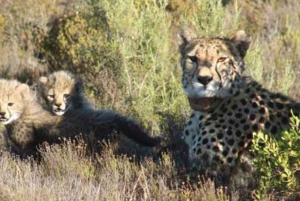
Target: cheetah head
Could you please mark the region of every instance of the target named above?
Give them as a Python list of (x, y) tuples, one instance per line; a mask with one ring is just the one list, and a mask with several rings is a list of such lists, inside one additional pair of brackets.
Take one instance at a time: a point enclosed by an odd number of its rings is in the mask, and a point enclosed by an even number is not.
[(19, 81), (14, 80), (10, 80), (0, 79), (0, 123), (4, 124), (5, 125), (9, 124), (19, 119), (25, 110), (28, 100), (30, 96), (30, 89), (28, 85), (17, 82)]
[(73, 107), (73, 103), (76, 99), (77, 95), (81, 93), (83, 89), (82, 81), (71, 73), (66, 71), (57, 71), (47, 77), (40, 77), (39, 82), (39, 89), (41, 92), (42, 97), (45, 101), (50, 110), (56, 115), (61, 116), (65, 114), (69, 109)]
[(181, 60), (181, 64), (183, 72), (182, 85), (184, 90), (188, 97), (192, 109), (197, 110), (204, 111), (212, 108), (218, 101), (235, 94), (239, 89), (242, 79), (241, 75), (244, 69), (244, 56), (245, 56), (250, 43), (250, 37), (243, 30), (237, 31), (232, 38), (223, 38), (219, 37), (213, 38), (207, 38), (197, 37), (192, 31), (187, 29), (182, 31), (180, 35), (183, 43), (180, 46)]

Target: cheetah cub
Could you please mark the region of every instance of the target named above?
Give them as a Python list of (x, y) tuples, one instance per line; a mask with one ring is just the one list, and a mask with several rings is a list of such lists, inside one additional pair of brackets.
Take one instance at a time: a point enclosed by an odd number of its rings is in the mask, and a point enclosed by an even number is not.
[(142, 145), (152, 147), (158, 145), (162, 139), (160, 136), (156, 137), (149, 136), (136, 122), (129, 118), (112, 111), (108, 110), (74, 109), (62, 116), (53, 115), (50, 111), (45, 110), (38, 102), (36, 97), (27, 84), (20, 83), (16, 80), (10, 80), (0, 79), (0, 123), (5, 125), (8, 141), (12, 143), (12, 151), (23, 156), (27, 156), (36, 153), (36, 149), (38, 145), (44, 142), (54, 143), (59, 142), (62, 137), (74, 137), (82, 133), (84, 138), (93, 139), (97, 142), (107, 137), (107, 135), (116, 130), (132, 140)]
[(40, 77), (38, 85), (38, 90), (43, 102), (45, 102), (46, 107), (56, 115), (60, 116), (65, 114), (67, 112), (72, 109), (81, 109), (92, 108), (91, 104), (86, 98), (83, 91), (83, 85), (82, 80), (74, 75), (70, 72), (61, 70), (63, 71), (58, 71), (51, 74), (47, 77)]

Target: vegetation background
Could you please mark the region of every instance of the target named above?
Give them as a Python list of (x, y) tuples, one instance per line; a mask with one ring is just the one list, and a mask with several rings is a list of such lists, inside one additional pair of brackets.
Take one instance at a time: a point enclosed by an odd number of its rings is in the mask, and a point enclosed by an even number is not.
[[(178, 47), (179, 39), (177, 35), (181, 27), (190, 27), (200, 35), (207, 36), (229, 36), (242, 28), (252, 36), (252, 42), (246, 58), (247, 69), (245, 74), (250, 75), (270, 90), (279, 91), (299, 100), (300, 92), (297, 80), (300, 75), (300, 1), (292, 0), (159, 0), (0, 0), (0, 76), (6, 78), (16, 78), (34, 87), (39, 76), (57, 70), (64, 69), (80, 75), (85, 81), (86, 93), (97, 109), (112, 108), (125, 115), (133, 116), (153, 135), (164, 134), (167, 144), (176, 144), (163, 154), (160, 160), (153, 159), (151, 150), (145, 150), (130, 142), (124, 153), (130, 153), (128, 157), (115, 154), (111, 145), (100, 154), (93, 157), (87, 154), (83, 142), (80, 146), (69, 141), (62, 145), (41, 147), (43, 158), (39, 163), (31, 159), (20, 160), (3, 151), (0, 160), (0, 200), (229, 200), (225, 189), (218, 188), (216, 192), (213, 181), (200, 182), (199, 187), (195, 189), (183, 179), (186, 174), (187, 154), (185, 145), (180, 140), (183, 125), (191, 112), (181, 86), (181, 70), (178, 62), (179, 58)], [(296, 200), (295, 192), (299, 189), (293, 175), (298, 163), (294, 162), (292, 166), (288, 166), (293, 178), (293, 185), (265, 183), (283, 172), (277, 172), (264, 176), (262, 181), (265, 188), (258, 190), (258, 197), (267, 200), (277, 199), (279, 194)], [(132, 163), (132, 157), (139, 152), (148, 156), (141, 164)], [(270, 167), (261, 162), (260, 167)], [(290, 149), (299, 150), (296, 145)], [(289, 141), (282, 148), (287, 148)], [(279, 149), (277, 156), (281, 154)]]

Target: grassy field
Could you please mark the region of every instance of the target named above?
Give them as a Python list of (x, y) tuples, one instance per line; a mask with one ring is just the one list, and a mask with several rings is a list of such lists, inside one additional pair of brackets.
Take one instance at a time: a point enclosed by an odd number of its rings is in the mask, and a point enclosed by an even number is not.
[[(155, 153), (160, 149), (152, 150), (142, 148), (126, 139), (121, 138), (107, 145), (103, 152), (91, 156), (86, 151), (83, 143), (77, 144), (67, 141), (62, 145), (50, 146), (44, 145), (41, 149), (42, 159), (38, 162), (32, 159), (21, 160), (3, 151), (0, 160), (0, 200), (225, 200), (229, 200), (226, 188), (215, 188), (214, 182), (210, 180), (203, 182), (201, 177), (196, 188), (186, 180), (187, 156), (187, 148), (180, 140), (183, 125), (190, 115), (191, 110), (181, 87), (181, 72), (178, 49), (179, 39), (177, 35), (181, 27), (190, 27), (200, 35), (209, 36), (229, 36), (241, 29), (245, 30), (253, 37), (246, 59), (246, 75), (250, 75), (270, 90), (279, 91), (300, 101), (300, 92), (297, 80), (300, 75), (300, 2), (295, 0), (280, 1), (238, 0), (134, 0), (0, 0), (0, 75), (5, 78), (15, 78), (34, 86), (39, 76), (60, 69), (66, 69), (81, 76), (85, 82), (86, 93), (97, 109), (111, 108), (123, 114), (134, 117), (153, 135), (163, 134), (166, 140), (162, 146), (173, 144), (170, 150), (165, 151), (159, 159)], [(299, 189), (297, 185), (281, 187), (283, 199), (296, 199), (294, 195)], [(276, 200), (277, 190), (271, 186), (260, 191), (260, 197), (266, 200)], [(125, 145), (120, 152), (129, 155), (115, 154), (114, 150)], [(141, 162), (136, 162), (140, 156), (146, 156)], [(231, 199), (239, 199), (233, 191)]]

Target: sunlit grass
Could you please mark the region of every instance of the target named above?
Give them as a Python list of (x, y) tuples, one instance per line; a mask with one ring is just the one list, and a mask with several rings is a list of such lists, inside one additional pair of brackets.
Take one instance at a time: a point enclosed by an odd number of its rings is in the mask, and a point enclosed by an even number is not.
[[(80, 74), (86, 82), (86, 92), (98, 108), (113, 108), (120, 112), (134, 117), (153, 135), (162, 134), (166, 140), (164, 144), (174, 143), (175, 147), (157, 159), (154, 151), (145, 152), (148, 157), (139, 164), (133, 162), (132, 156), (116, 155), (114, 151), (107, 148), (102, 152), (92, 156), (85, 149), (69, 142), (63, 145), (46, 146), (41, 150), (42, 160), (38, 162), (33, 160), (20, 160), (5, 152), (1, 155), (0, 164), (2, 171), (0, 175), (0, 199), (7, 200), (165, 200), (226, 200), (225, 192), (219, 188), (216, 192), (213, 181), (203, 182), (198, 189), (185, 181), (186, 173), (184, 169), (186, 164), (187, 150), (181, 143), (180, 138), (183, 126), (191, 111), (181, 86), (181, 70), (179, 64), (178, 46), (180, 42), (177, 36), (180, 27), (190, 27), (201, 36), (229, 36), (239, 29), (244, 29), (252, 35), (252, 42), (246, 57), (246, 73), (269, 89), (282, 92), (296, 98), (300, 98), (300, 92), (296, 83), (297, 79), (300, 75), (299, 36), (299, 14), (300, 4), (295, 1), (266, 1), (262, 2), (234, 0), (224, 6), (220, 0), (196, 0), (190, 1), (180, 0), (168, 1), (140, 0), (136, 1), (124, 0), (52, 1), (46, 0), (6, 1), (2, 0), (0, 10), (0, 71), (2, 77), (16, 78), (34, 85), (38, 76), (51, 70), (63, 68)], [(126, 149), (141, 149), (128, 143)], [(55, 46), (47, 50), (49, 43)], [(57, 26), (53, 37), (53, 26)], [(131, 150), (127, 153), (135, 153)]]

